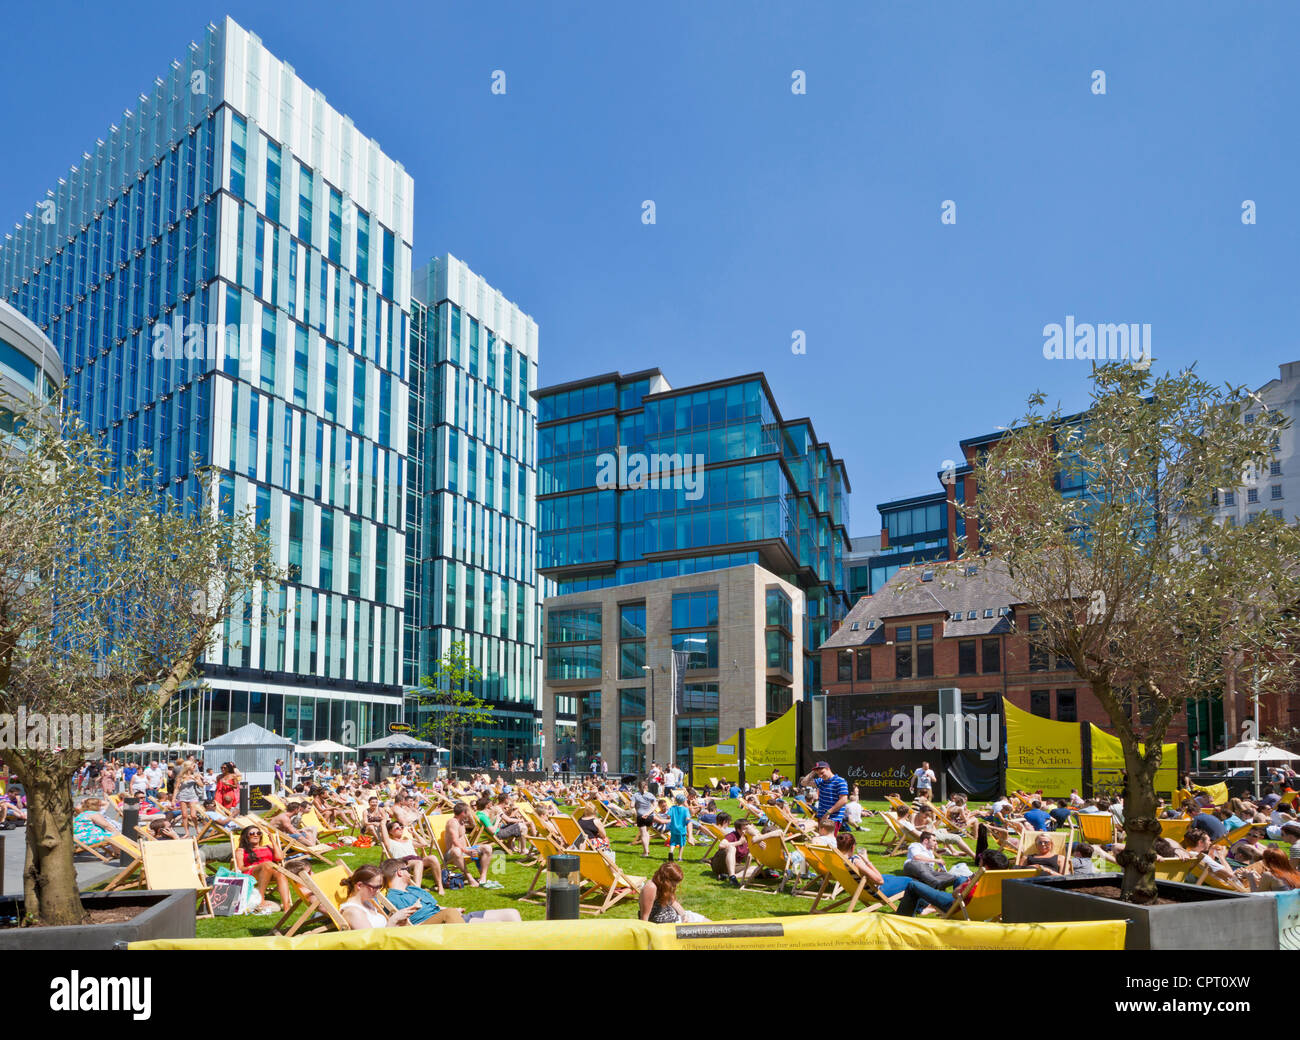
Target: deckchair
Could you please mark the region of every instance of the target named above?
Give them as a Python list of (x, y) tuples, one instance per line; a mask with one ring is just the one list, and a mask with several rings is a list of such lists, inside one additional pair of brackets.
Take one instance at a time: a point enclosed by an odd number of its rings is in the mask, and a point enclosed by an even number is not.
[(1039, 837), (1044, 836), (1052, 841), (1052, 853), (1062, 857), (1064, 869), (1062, 873), (1067, 875), (1072, 873), (1072, 861), (1071, 857), (1074, 844), (1074, 828), (1070, 827), (1064, 830), (1052, 831), (1026, 831), (1022, 833), (1020, 844), (1015, 862), (1017, 867), (1023, 866), (1028, 857), (1037, 854), (1036, 844)]
[(1196, 862), (1187, 875), (1189, 882), (1196, 885), (1233, 892), (1250, 893), (1251, 889), (1243, 882), (1235, 877), (1228, 878), (1218, 875), (1202, 862)]
[(316, 831), (318, 839), (337, 835), (342, 833), (346, 828), (326, 826), (312, 807), (301, 814), (301, 818), (303, 825)]
[(1190, 871), (1198, 862), (1193, 859), (1184, 859), (1175, 857), (1157, 858), (1153, 868), (1153, 872), (1157, 880), (1180, 882), (1185, 882)]
[[(741, 889), (755, 888), (780, 893), (784, 888), (788, 875), (791, 849), (779, 834), (755, 839), (748, 842), (749, 855), (757, 869), (742, 882)], [(775, 871), (777, 875), (776, 879), (763, 878), (764, 871)], [(765, 887), (774, 883), (775, 887), (770, 889)]]
[(109, 836), (109, 843), (122, 852), (132, 857), (132, 862), (125, 867), (105, 886), (104, 891), (139, 887), (144, 883), (142, 879), (136, 876), (142, 868), (142, 860), (139, 843), (123, 835), (114, 833)]
[(954, 891), (955, 901), (944, 917), (951, 919), (960, 918), (973, 921), (998, 921), (1002, 915), (1002, 885), (1004, 881), (1038, 877), (1039, 873), (1035, 867), (1000, 871), (977, 870), (972, 877), (974, 884), (968, 889), (969, 895), (963, 896), (960, 891)]
[(1229, 848), (1238, 841), (1248, 836), (1257, 824), (1247, 823), (1230, 831), (1221, 838), (1211, 843), (1214, 845), (1220, 845)]
[(1192, 820), (1185, 818), (1181, 819), (1162, 819), (1158, 821), (1160, 828), (1160, 836), (1167, 838), (1177, 843), (1182, 843)]
[[(808, 845), (803, 850), (811, 872), (822, 881), (815, 895), (810, 913), (827, 913), (844, 905), (846, 914), (854, 912), (861, 901), (867, 912), (879, 910), (883, 907), (894, 909), (901, 899), (901, 895), (891, 900), (883, 896), (867, 878), (856, 874), (838, 850), (823, 846)], [(819, 908), (828, 888), (832, 889), (831, 896), (841, 893), (840, 899)]]
[[(263, 835), (263, 841), (269, 844), (281, 859), (294, 859), (299, 863), (305, 863), (314, 858), (332, 867), (338, 864), (305, 850), (305, 847), (289, 840), (289, 836), (275, 828), (268, 822), (257, 816), (236, 817), (237, 829), (227, 833), (232, 851), (232, 864), (238, 863), (235, 855), (239, 847), (241, 831), (248, 826), (256, 826)], [(285, 852), (287, 846), (291, 851)]]
[(889, 794), (884, 797), (895, 812), (907, 812), (911, 807), (897, 795), (893, 794)]
[(222, 825), (223, 821), (230, 822), (230, 818), (214, 810), (204, 812), (202, 817), (203, 825), (197, 834), (196, 841), (200, 843), (207, 841), (220, 841), (225, 840), (228, 833), (227, 829)]
[(74, 852), (85, 852), (104, 863), (112, 864), (112, 857), (109, 851), (115, 847), (110, 837), (105, 837), (99, 841), (87, 843), (74, 839)]
[[(274, 827), (267, 821), (257, 818), (240, 818), (244, 819), (254, 819), (265, 833), (273, 833), (283, 848), (291, 853), (312, 858), (330, 866), (337, 865), (337, 860), (330, 857), (330, 853), (335, 851), (330, 845), (319, 842), (314, 845), (309, 845)], [(303, 814), (304, 825), (310, 826), (307, 821), (307, 814)]]
[(885, 828), (882, 832), (879, 842), (885, 856), (894, 856), (912, 842), (913, 838), (903, 830), (896, 813), (885, 811), (880, 814), (885, 824)]
[(773, 804), (766, 806), (766, 814), (774, 825), (782, 828), (782, 836), (788, 836), (793, 830), (801, 836), (808, 834), (808, 821), (797, 819), (782, 807)]
[(209, 917), (213, 915), (209, 887), (198, 855), (197, 844), (192, 838), (142, 842), (138, 847), (146, 888), (153, 891), (187, 889), (196, 891), (198, 900), (207, 908), (207, 913), (199, 916)]
[(527, 891), (519, 899), (528, 902), (541, 902), (545, 895), (545, 883), (544, 879), (551, 856), (563, 854), (563, 848), (546, 836), (528, 836), (527, 841), (532, 846), (537, 857), (537, 869)]
[[(302, 934), (326, 931), (331, 926), (340, 931), (351, 930), (339, 907), (348, 897), (346, 890), (342, 888), (342, 881), (350, 875), (349, 867), (339, 864), (315, 874), (307, 870), (296, 873), (276, 864), (274, 868), (285, 877), (298, 893), (293, 903), (276, 922), (272, 929), (273, 934), (291, 936), (299, 932), (303, 925), (322, 918), (315, 926)], [(301, 906), (306, 908), (287, 931), (281, 932), (282, 927)]]
[(703, 823), (697, 824), (703, 834), (711, 840), (697, 862), (704, 862), (710, 860), (720, 846), (721, 841), (726, 839), (727, 830), (715, 824)]
[(1090, 844), (1110, 845), (1116, 842), (1115, 819), (1111, 813), (1079, 813), (1072, 818), (1077, 822), (1081, 840)]
[(580, 904), (580, 912), (599, 914), (627, 898), (635, 898), (646, 882), (644, 877), (625, 874), (618, 866), (612, 855), (592, 850), (575, 850), (572, 854), (578, 857), (580, 875), (591, 887), (582, 899), (602, 899), (598, 907), (594, 902), (584, 905)]
[(564, 847), (571, 849), (576, 847), (585, 839), (585, 835), (577, 821), (570, 816), (559, 816), (549, 818), (559, 832), (564, 843)]

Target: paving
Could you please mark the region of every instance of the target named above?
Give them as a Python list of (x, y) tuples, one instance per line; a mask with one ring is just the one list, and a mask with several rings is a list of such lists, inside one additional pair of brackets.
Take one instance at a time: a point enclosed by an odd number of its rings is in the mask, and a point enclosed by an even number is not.
[[(0, 895), (19, 895), (22, 890), (22, 878), (26, 849), (26, 827), (20, 827), (13, 830), (0, 830), (0, 839), (3, 843), (3, 871)], [(84, 853), (76, 857), (77, 878), (83, 890), (112, 877), (118, 870), (116, 862), (105, 864)], [(120, 823), (112, 809), (105, 814)]]

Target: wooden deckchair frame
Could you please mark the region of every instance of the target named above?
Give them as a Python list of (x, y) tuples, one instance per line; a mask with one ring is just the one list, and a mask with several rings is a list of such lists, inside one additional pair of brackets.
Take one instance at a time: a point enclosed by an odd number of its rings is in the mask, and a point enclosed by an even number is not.
[(198, 852), (197, 844), (192, 837), (160, 841), (147, 841), (140, 844), (141, 868), (147, 890), (160, 891), (193, 888), (199, 903), (206, 907), (207, 912), (199, 917), (213, 917), (210, 890)]
[[(312, 934), (329, 930), (330, 924), (340, 931), (349, 931), (351, 927), (329, 892), (337, 887), (350, 873), (346, 865), (335, 865), (315, 875), (309, 870), (295, 872), (285, 869), (282, 864), (274, 863), (274, 869), (286, 878), (297, 894), (294, 901), (273, 926), (272, 934), (290, 937), (298, 933), (303, 926), (318, 916), (326, 918), (321, 924), (301, 934)], [(280, 930), (300, 907), (305, 907), (304, 911), (287, 931)]]
[[(822, 880), (816, 892), (809, 913), (828, 913), (844, 905), (846, 914), (855, 912), (860, 901), (865, 912), (873, 912), (883, 908), (896, 909), (902, 894), (892, 899), (885, 897), (867, 877), (854, 872), (848, 861), (838, 850), (823, 846), (808, 845), (803, 849), (809, 868)], [(821, 907), (823, 898), (833, 898), (838, 894), (840, 898)], [(827, 897), (828, 887), (831, 891)]]
[[(948, 919), (982, 920), (1001, 920), (1002, 883), (1008, 880), (1026, 879), (1040, 876), (1036, 868), (1024, 868), (1001, 871), (989, 871), (981, 868), (972, 875), (968, 896), (964, 896), (960, 890), (954, 889), (954, 903), (943, 916)], [(997, 889), (995, 896), (988, 891), (980, 892), (981, 883)], [(972, 908), (981, 916), (971, 916)], [(992, 909), (992, 905), (996, 899), (996, 913)]]
[(1056, 831), (1026, 831), (1022, 832), (1015, 866), (1022, 867), (1029, 856), (1036, 854), (1036, 842), (1041, 835), (1050, 839), (1052, 843), (1052, 853), (1061, 857), (1063, 861), (1062, 876), (1072, 874), (1072, 853), (1075, 842), (1073, 826)]
[[(740, 885), (741, 890), (754, 889), (779, 894), (784, 888), (788, 878), (790, 855), (791, 850), (781, 835), (772, 834), (768, 834), (748, 841), (749, 858), (756, 869)], [(778, 875), (777, 879), (765, 879), (761, 876), (765, 870), (777, 871)], [(775, 888), (767, 888), (771, 884), (775, 884)]]
[(600, 851), (578, 849), (570, 853), (578, 858), (580, 876), (591, 886), (583, 899), (599, 896), (604, 896), (598, 908), (594, 903), (584, 904), (580, 902), (580, 912), (601, 914), (623, 900), (638, 896), (646, 878), (625, 874), (614, 860), (612, 853), (608, 855)]

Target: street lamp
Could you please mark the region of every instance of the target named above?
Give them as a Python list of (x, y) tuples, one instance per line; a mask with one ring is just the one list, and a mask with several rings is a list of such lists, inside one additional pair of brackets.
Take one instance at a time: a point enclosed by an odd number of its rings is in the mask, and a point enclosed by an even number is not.
[[(650, 681), (650, 708), (651, 724), (652, 728), (651, 733), (652, 738), (651, 747), (651, 761), (656, 761), (656, 752), (657, 730), (655, 718), (654, 679), (654, 671), (653, 666), (643, 664), (642, 668), (644, 672), (648, 673)], [(647, 764), (643, 763), (643, 767)]]

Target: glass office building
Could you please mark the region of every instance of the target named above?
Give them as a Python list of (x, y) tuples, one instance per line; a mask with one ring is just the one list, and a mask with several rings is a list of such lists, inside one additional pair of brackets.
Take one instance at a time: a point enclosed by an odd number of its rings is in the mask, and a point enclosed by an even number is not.
[(209, 689), (174, 699), (165, 722), (200, 740), (253, 721), (301, 742), (329, 737), (354, 746), (380, 734), (401, 715), (408, 358), (413, 182), (401, 167), (241, 27), (229, 19), (209, 30), (29, 213), (0, 246), (0, 296), (46, 331), (65, 362), (69, 405), (101, 434), (124, 466), (139, 449), (152, 449), (162, 493), (182, 499), (196, 494), (195, 464), (218, 471), (221, 510), (251, 513), (268, 529), (279, 564), (290, 577), (278, 591), (259, 591), (224, 631), (202, 668)]
[(816, 437), (809, 419), (784, 420), (762, 373), (673, 390), (658, 368), (628, 375), (615, 373), (538, 390), (538, 505), (539, 571), (562, 595), (754, 564), (802, 591), (802, 686), (808, 696), (820, 691), (820, 659), (814, 652), (848, 608), (843, 561), (848, 548), (848, 478), (843, 465)]
[(455, 765), (538, 757), (539, 607), (536, 572), (536, 440), (537, 324), (454, 256), (443, 256), (415, 273), (411, 307), (411, 396), (407, 506), (405, 683), (412, 688), (433, 672), (453, 643), (462, 643), (483, 678), (474, 692), (492, 704), (494, 724), (463, 735), (451, 750)]

